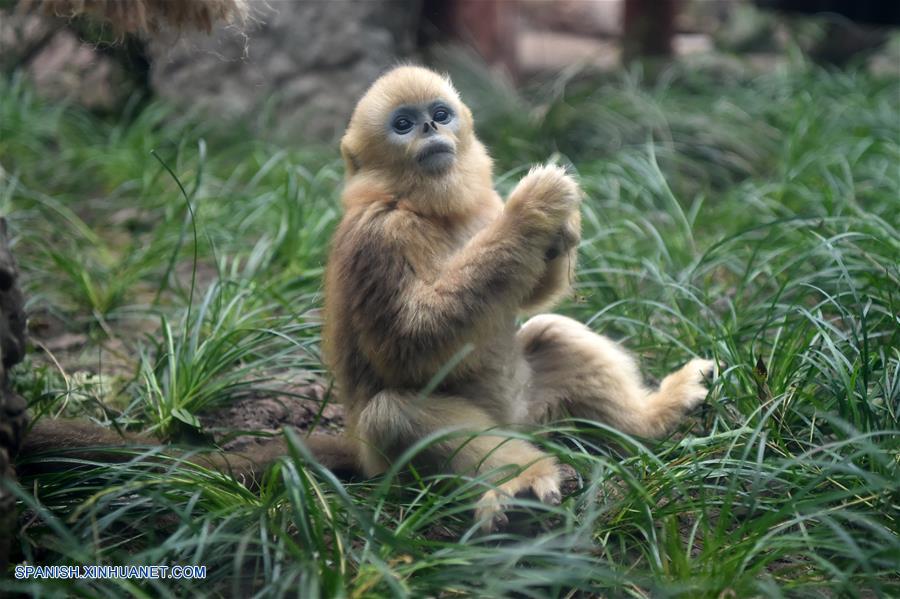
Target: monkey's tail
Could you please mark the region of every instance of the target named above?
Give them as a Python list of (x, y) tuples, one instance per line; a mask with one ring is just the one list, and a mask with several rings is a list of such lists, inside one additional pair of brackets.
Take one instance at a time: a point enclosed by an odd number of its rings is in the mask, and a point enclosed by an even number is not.
[[(44, 418), (35, 423), (25, 437), (18, 455), (17, 470), (21, 475), (64, 470), (72, 467), (71, 458), (104, 463), (122, 463), (135, 458), (134, 451), (122, 451), (142, 446), (159, 445), (158, 441), (147, 434), (129, 433), (120, 434), (87, 421), (72, 419), (57, 420)], [(181, 450), (187, 462), (228, 473), (247, 486), (256, 486), (267, 468), (281, 457), (288, 454), (288, 445), (284, 436), (277, 436), (238, 451), (220, 452), (201, 452)], [(362, 470), (356, 444), (344, 435), (313, 434), (300, 439), (318, 463), (340, 476), (347, 477), (361, 474)], [(165, 455), (178, 455), (179, 447), (166, 447)]]

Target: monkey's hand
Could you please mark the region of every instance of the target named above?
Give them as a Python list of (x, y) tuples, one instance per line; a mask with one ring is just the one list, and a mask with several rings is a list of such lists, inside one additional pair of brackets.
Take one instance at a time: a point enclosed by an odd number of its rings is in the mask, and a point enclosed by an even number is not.
[(579, 245), (581, 238), (581, 217), (580, 212), (576, 210), (571, 213), (569, 218), (559, 231), (556, 236), (546, 254), (546, 260), (552, 261), (561, 256), (564, 256)]
[(569, 291), (571, 284), (574, 280), (575, 270), (577, 263), (577, 246), (580, 241), (581, 218), (579, 211), (573, 211), (566, 222), (553, 239), (552, 244), (545, 254), (544, 271), (528, 297), (524, 300), (520, 308), (523, 313), (533, 313), (550, 309)]
[(546, 253), (561, 242), (573, 245), (577, 242), (580, 219), (573, 220), (572, 214), (578, 212), (582, 196), (579, 186), (561, 167), (549, 165), (534, 168), (522, 179), (513, 191), (506, 205), (505, 215), (512, 220), (527, 242), (543, 245), (542, 250)]
[(521, 181), (511, 195), (506, 207), (507, 215), (521, 234), (520, 243), (527, 244), (539, 251), (541, 274), (529, 294), (520, 305), (521, 311), (530, 312), (548, 308), (566, 293), (573, 276), (577, 256), (575, 249), (580, 240), (581, 220), (579, 207), (583, 194), (577, 184), (562, 168), (554, 166), (542, 166), (534, 169)]

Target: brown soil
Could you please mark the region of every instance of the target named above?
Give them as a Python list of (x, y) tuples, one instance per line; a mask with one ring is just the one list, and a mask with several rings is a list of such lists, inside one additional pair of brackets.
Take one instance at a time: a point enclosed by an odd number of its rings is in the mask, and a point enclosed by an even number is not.
[(292, 427), (302, 432), (313, 430), (318, 433), (337, 434), (343, 430), (343, 410), (333, 397), (326, 398), (326, 388), (321, 384), (316, 382), (290, 390), (291, 396), (276, 397), (252, 397), (236, 401), (231, 405), (199, 417), (203, 427), (224, 442), (223, 447), (229, 450), (241, 449), (255, 443), (263, 442), (266, 437), (250, 434), (228, 439), (233, 435), (243, 431), (255, 433), (275, 434), (285, 427)]

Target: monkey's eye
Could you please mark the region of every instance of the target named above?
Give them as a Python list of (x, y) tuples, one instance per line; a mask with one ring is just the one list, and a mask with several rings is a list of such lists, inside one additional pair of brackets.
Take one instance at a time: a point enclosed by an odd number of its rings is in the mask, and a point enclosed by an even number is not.
[(408, 118), (402, 116), (397, 118), (392, 122), (392, 127), (396, 133), (400, 134), (404, 134), (409, 132), (413, 127), (413, 122)]
[(444, 124), (450, 120), (450, 112), (445, 108), (439, 108), (433, 112), (433, 117), (434, 121)]

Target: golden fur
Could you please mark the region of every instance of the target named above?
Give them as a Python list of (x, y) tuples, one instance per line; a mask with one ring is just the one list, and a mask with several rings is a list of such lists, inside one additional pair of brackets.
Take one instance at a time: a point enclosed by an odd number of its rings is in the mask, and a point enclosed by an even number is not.
[(69, 18), (84, 15), (109, 22), (117, 33), (130, 33), (153, 34), (166, 29), (211, 31), (213, 24), (217, 22), (243, 24), (248, 18), (251, 8), (250, 0), (30, 0), (24, 6), (38, 5), (44, 13)]
[[(516, 319), (521, 313), (550, 305), (566, 292), (580, 234), (579, 205), (582, 194), (574, 180), (559, 166), (535, 167), (522, 179), (504, 203), (493, 188), (491, 159), (474, 134), (472, 116), (447, 78), (423, 68), (402, 65), (377, 80), (358, 103), (341, 144), (348, 174), (342, 201), (345, 213), (336, 231), (327, 268), (324, 352), (346, 410), (349, 435), (360, 443), (360, 460), (367, 475), (379, 474), (403, 451), (420, 438), (448, 428), (476, 432), (499, 426), (530, 425), (570, 415), (604, 421), (628, 433), (653, 436), (664, 432), (707, 395), (701, 377), (713, 367), (710, 361), (695, 360), (665, 379), (657, 392), (644, 387), (635, 361), (618, 345), (566, 317), (540, 314), (517, 329)], [(555, 460), (523, 440), (481, 435), (461, 443), (439, 443), (425, 459), (464, 474), (489, 473), (506, 466), (517, 466), (519, 474), (486, 493), (476, 513), (486, 530), (504, 524), (503, 505), (510, 496), (529, 491), (544, 502), (559, 502), (559, 474)], [(422, 174), (413, 159), (426, 141), (414, 139), (405, 147), (389, 140), (386, 126), (395, 108), (438, 100), (448, 103), (461, 121), (455, 131), (443, 126), (438, 133), (456, 150), (452, 168), (441, 175)], [(419, 394), (443, 366), (471, 347), (426, 399)]]

